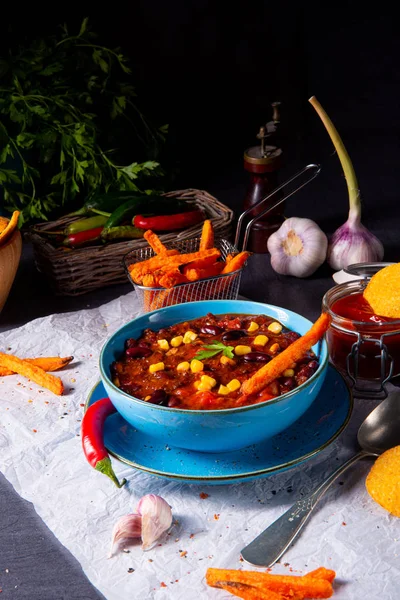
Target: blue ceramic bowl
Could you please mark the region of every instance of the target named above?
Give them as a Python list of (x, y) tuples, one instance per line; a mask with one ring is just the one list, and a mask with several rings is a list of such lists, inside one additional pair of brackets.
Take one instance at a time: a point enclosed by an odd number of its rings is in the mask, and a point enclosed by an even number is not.
[(139, 430), (165, 443), (166, 447), (171, 446), (205, 452), (220, 452), (236, 450), (254, 444), (271, 437), (284, 430), (295, 422), (309, 407), (318, 394), (324, 381), (327, 370), (328, 356), (325, 340), (319, 347), (312, 348), (320, 356), (320, 366), (311, 378), (302, 385), (290, 392), (274, 399), (259, 404), (232, 409), (200, 411), (166, 407), (150, 404), (135, 398), (122, 391), (111, 382), (110, 364), (119, 359), (124, 350), (124, 343), (127, 338), (140, 336), (145, 328), (150, 328), (156, 331), (182, 321), (187, 321), (204, 316), (210, 312), (216, 314), (238, 313), (245, 314), (265, 314), (275, 318), (294, 331), (303, 334), (310, 328), (312, 322), (291, 311), (267, 304), (236, 300), (211, 300), (171, 306), (142, 315), (118, 329), (105, 344), (100, 354), (100, 369), (102, 381), (109, 397), (117, 410), (127, 422)]

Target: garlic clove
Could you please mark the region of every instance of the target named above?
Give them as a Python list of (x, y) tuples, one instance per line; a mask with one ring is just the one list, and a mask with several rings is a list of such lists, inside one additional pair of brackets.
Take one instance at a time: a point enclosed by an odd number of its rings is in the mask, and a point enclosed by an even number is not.
[(165, 500), (158, 495), (150, 494), (143, 497), (139, 502), (136, 510), (142, 516), (142, 548), (144, 551), (149, 550), (160, 537), (165, 532), (169, 529), (172, 523), (172, 513), (171, 508)]
[(113, 528), (111, 546), (109, 557), (110, 559), (112, 557), (115, 544), (122, 539), (134, 539), (141, 538), (142, 534), (142, 516), (139, 514), (134, 513), (134, 514), (125, 515), (118, 520)]
[(267, 246), (271, 256), (271, 263), (272, 267), (277, 273), (285, 275), (291, 275), (302, 278), (307, 277), (315, 272), (320, 265), (325, 261), (328, 244), (327, 237), (315, 222), (310, 219), (292, 217), (285, 220), (281, 227), (273, 234), (269, 237)]

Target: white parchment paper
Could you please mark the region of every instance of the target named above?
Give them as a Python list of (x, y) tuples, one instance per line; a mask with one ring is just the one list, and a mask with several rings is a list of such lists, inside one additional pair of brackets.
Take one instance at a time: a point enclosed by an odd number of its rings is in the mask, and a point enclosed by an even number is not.
[[(62, 543), (77, 558), (90, 581), (110, 600), (148, 599), (171, 600), (228, 599), (231, 595), (206, 587), (204, 577), (207, 567), (239, 568), (244, 566), (240, 559), (240, 549), (354, 452), (357, 427), (376, 403), (358, 400), (350, 424), (339, 440), (311, 461), (290, 471), (253, 482), (224, 486), (196, 486), (161, 479), (134, 470), (114, 461), (117, 477), (127, 477), (129, 484), (121, 490), (116, 489), (109, 479), (91, 469), (85, 460), (81, 449), (80, 424), (87, 395), (99, 379), (98, 356), (102, 345), (109, 335), (137, 314), (134, 292), (98, 308), (42, 318), (0, 335), (0, 348), (22, 357), (53, 355), (75, 355), (75, 361), (68, 369), (60, 373), (67, 389), (66, 395), (59, 398), (18, 376), (0, 378), (0, 464), (2, 472), (22, 497), (32, 502), (37, 512)], [(356, 465), (334, 485), (316, 510), (298, 541), (285, 555), (272, 572), (300, 574), (320, 566), (336, 569), (337, 573), (335, 596), (338, 600), (393, 600), (400, 597), (399, 586), (400, 520), (389, 515), (370, 499), (365, 489), (365, 477), (371, 463), (364, 461)], [(151, 551), (143, 554), (139, 545), (125, 546), (129, 550), (107, 560), (112, 528), (118, 517), (133, 511), (139, 498), (146, 493), (160, 494), (172, 505), (176, 523), (170, 533)]]

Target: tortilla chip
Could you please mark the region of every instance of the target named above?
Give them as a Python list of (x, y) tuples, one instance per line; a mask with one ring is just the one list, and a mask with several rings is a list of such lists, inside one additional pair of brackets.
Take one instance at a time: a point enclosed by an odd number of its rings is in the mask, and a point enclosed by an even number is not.
[(384, 317), (395, 318), (400, 318), (400, 263), (398, 263), (384, 268), (376, 273), (371, 279), (364, 291), (364, 297), (370, 305), (376, 314)]
[(366, 480), (366, 488), (371, 497), (379, 504), (389, 512), (395, 516), (400, 517), (400, 445), (386, 451), (376, 460), (369, 473)]

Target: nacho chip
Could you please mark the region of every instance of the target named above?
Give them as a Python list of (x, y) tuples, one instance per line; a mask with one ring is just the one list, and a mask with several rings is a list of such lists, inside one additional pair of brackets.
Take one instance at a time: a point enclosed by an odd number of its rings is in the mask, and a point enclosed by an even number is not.
[(366, 488), (371, 497), (379, 504), (389, 512), (395, 516), (400, 517), (400, 445), (388, 450), (378, 457), (371, 469), (366, 480)]
[(364, 297), (370, 305), (376, 314), (384, 317), (395, 318), (400, 318), (400, 262), (386, 267), (375, 274), (371, 279), (364, 291)]

